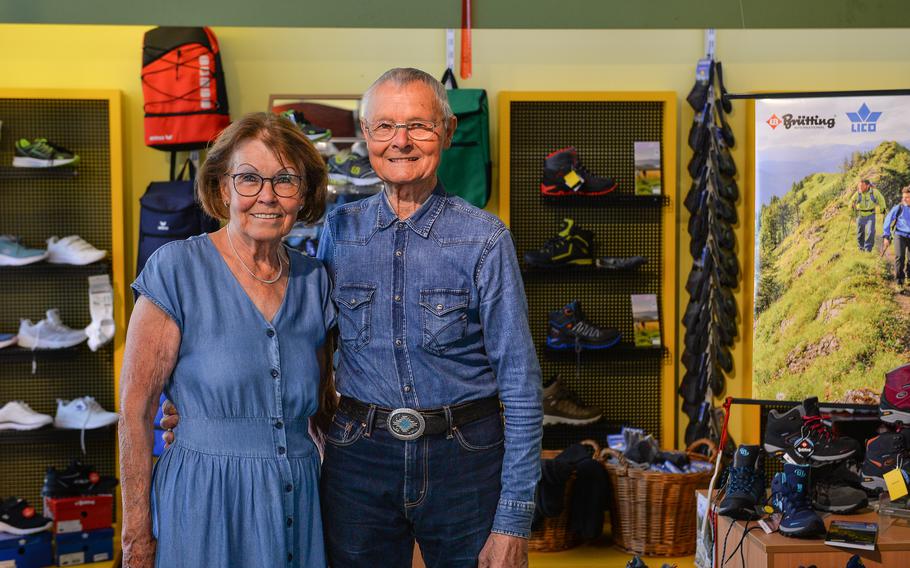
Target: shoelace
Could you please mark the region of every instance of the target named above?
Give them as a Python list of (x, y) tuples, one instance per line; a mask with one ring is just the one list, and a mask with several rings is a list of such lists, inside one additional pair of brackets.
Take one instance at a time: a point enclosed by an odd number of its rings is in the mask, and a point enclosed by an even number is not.
[(73, 248), (78, 252), (88, 251), (95, 248), (92, 245), (79, 236), (72, 236), (68, 237), (65, 237), (58, 242), (69, 248)]
[(728, 493), (729, 492), (751, 493), (753, 489), (753, 483), (755, 476), (754, 471), (748, 467), (733, 467), (731, 473), (730, 472)]
[(555, 402), (558, 403), (564, 401), (570, 402), (571, 403), (578, 407), (585, 407), (582, 401), (578, 395), (572, 391), (563, 388), (559, 388), (553, 396)]
[(56, 153), (56, 149), (52, 146), (44, 139), (35, 139), (32, 144), (32, 148), (38, 152), (45, 155), (53, 155)]
[(814, 433), (819, 437), (829, 442), (833, 440), (835, 436), (831, 428), (825, 424), (820, 416), (803, 416), (804, 423), (800, 433), (804, 436), (808, 433)]

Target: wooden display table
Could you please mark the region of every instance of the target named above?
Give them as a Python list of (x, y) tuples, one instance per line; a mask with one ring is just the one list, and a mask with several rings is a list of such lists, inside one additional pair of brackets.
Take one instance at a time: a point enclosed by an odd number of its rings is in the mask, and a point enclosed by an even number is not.
[[(824, 538), (812, 540), (785, 537), (779, 533), (767, 534), (760, 528), (749, 531), (744, 543), (745, 567), (738, 552), (725, 564), (724, 568), (792, 568), (807, 567), (814, 564), (819, 568), (843, 568), (852, 554), (859, 554), (867, 568), (889, 568), (910, 567), (910, 520), (881, 515), (870, 511), (859, 515), (845, 515), (821, 514), (827, 528), (833, 518), (861, 522), (877, 522), (879, 530), (876, 551), (871, 551), (824, 545)], [(741, 539), (746, 523), (718, 516), (718, 558), (723, 548), (724, 540), (731, 522), (735, 523), (727, 538), (727, 556), (731, 554)], [(749, 527), (757, 526), (757, 522), (750, 522)]]

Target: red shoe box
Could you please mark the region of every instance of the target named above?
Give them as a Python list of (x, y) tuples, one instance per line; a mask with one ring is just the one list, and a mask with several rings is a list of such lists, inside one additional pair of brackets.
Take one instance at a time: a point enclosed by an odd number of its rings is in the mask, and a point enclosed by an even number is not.
[(56, 498), (45, 497), (43, 514), (54, 521), (52, 532), (58, 534), (81, 532), (110, 528), (113, 521), (113, 495), (93, 495), (78, 497)]

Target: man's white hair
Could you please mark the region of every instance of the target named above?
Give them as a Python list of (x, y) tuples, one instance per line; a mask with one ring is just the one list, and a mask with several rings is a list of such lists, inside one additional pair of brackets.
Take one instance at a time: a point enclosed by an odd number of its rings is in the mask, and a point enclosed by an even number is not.
[(446, 89), (436, 78), (421, 70), (414, 68), (393, 68), (382, 74), (367, 90), (361, 98), (361, 117), (366, 118), (369, 114), (369, 108), (370, 102), (376, 90), (385, 83), (392, 83), (400, 87), (417, 82), (423, 83), (432, 89), (437, 100), (438, 107), (442, 110), (444, 121), (443, 127), (447, 127), (450, 119), (454, 116), (448, 101)]

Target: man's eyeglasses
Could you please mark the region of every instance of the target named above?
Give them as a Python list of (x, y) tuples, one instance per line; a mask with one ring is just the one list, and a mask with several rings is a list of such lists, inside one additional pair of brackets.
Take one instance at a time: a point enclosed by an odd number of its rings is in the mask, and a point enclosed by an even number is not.
[(380, 121), (370, 124), (364, 123), (367, 131), (374, 140), (382, 142), (391, 140), (395, 135), (399, 128), (404, 128), (411, 139), (419, 141), (424, 141), (432, 139), (436, 134), (435, 128), (439, 125), (435, 122), (418, 120), (402, 123), (396, 123), (389, 121)]
[(234, 189), (239, 195), (246, 197), (252, 197), (258, 195), (264, 186), (265, 181), (269, 181), (272, 185), (273, 190), (276, 195), (280, 197), (293, 197), (297, 195), (301, 188), (302, 177), (294, 174), (286, 173), (278, 174), (272, 177), (264, 177), (256, 173), (250, 172), (232, 174), (224, 174), (231, 178)]

